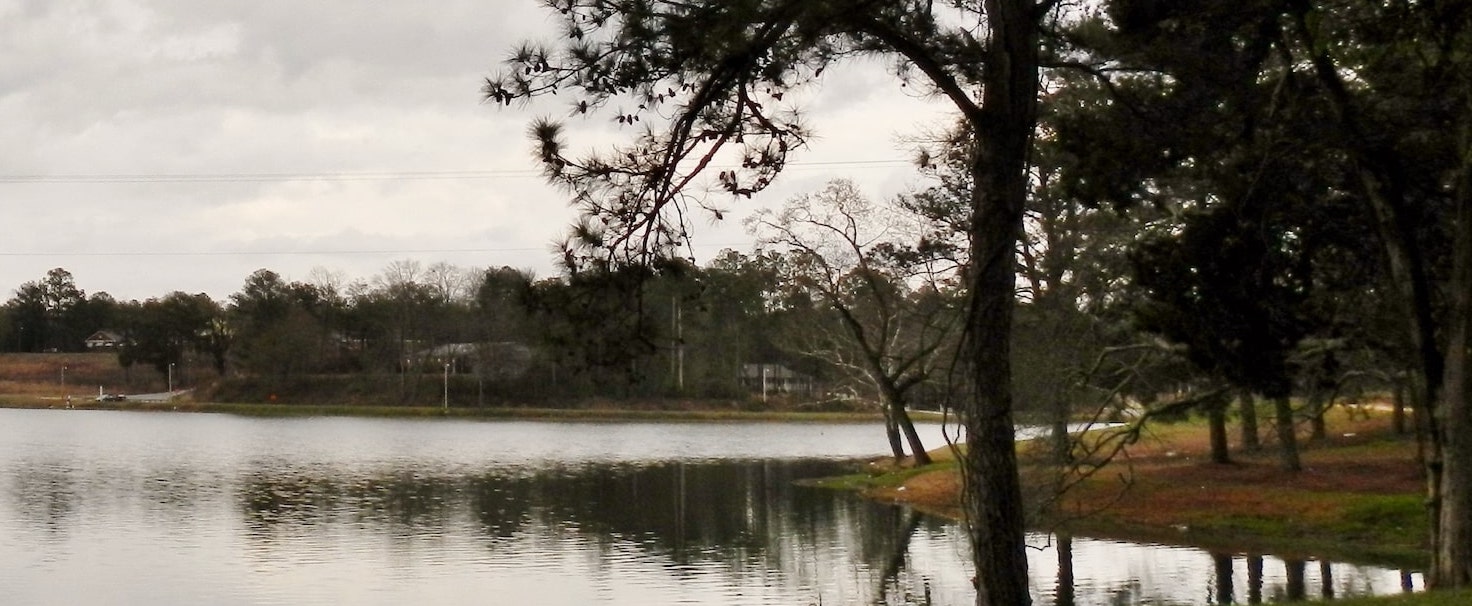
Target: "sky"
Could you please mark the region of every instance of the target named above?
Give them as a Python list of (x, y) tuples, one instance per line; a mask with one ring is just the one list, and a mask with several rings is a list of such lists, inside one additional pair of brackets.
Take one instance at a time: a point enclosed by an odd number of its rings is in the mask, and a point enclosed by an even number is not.
[[(565, 119), (573, 149), (600, 149), (631, 135), (608, 116), (573, 117), (564, 98), (507, 107), (482, 102), (479, 86), (523, 40), (555, 40), (558, 17), (534, 0), (351, 1), (211, 0), (0, 0), (0, 298), (58, 266), (71, 272), (79, 289), (138, 301), (180, 290), (226, 300), (258, 268), (304, 282), (326, 273), (343, 282), (369, 281), (393, 262), (447, 263), (463, 268), (511, 267), (555, 276), (552, 248), (576, 218), (564, 192), (543, 182), (525, 129), (538, 116)], [(749, 253), (753, 244), (740, 222), (752, 211), (819, 188), (831, 178), (851, 178), (873, 199), (886, 199), (919, 183), (904, 137), (945, 125), (945, 107), (902, 87), (877, 60), (828, 71), (819, 87), (797, 97), (817, 135), (773, 187), (753, 200), (721, 203), (731, 211), (723, 222), (696, 221), (694, 254), (700, 264), (727, 248)]]

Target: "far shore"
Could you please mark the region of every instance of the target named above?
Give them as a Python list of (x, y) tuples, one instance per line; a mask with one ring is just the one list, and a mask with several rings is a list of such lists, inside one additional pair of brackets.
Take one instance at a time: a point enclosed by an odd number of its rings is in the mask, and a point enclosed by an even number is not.
[[(510, 419), (519, 420), (574, 421), (745, 422), (866, 423), (881, 423), (884, 417), (878, 412), (824, 412), (765, 410), (702, 409), (649, 409), (606, 407), (553, 408), (547, 407), (505, 407), (334, 405), (198, 402), (182, 398), (168, 401), (98, 401), (93, 398), (73, 398), (70, 408), (77, 410), (97, 410), (216, 413), (249, 416), (284, 417), (336, 416), (399, 418)], [(30, 409), (67, 409), (67, 403), (60, 397), (0, 395), (0, 407)], [(940, 421), (941, 415), (934, 413), (918, 413), (915, 420)]]

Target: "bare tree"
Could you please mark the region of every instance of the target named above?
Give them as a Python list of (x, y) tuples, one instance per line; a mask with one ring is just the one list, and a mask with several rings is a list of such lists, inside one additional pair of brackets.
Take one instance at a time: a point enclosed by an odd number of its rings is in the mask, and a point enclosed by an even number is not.
[(781, 247), (787, 252), (780, 276), (789, 287), (803, 290), (834, 311), (833, 322), (808, 323), (800, 338), (802, 352), (820, 358), (863, 379), (877, 393), (886, 417), (890, 442), (896, 458), (904, 457), (897, 438), (902, 431), (917, 465), (931, 462), (908, 414), (910, 394), (952, 359), (959, 317), (953, 300), (941, 291), (949, 288), (956, 275), (954, 267), (924, 252), (916, 241), (923, 230), (904, 228), (919, 219), (873, 205), (847, 180), (834, 180), (819, 192), (790, 199), (780, 213), (762, 211), (748, 219), (748, 228), (766, 245)]
[(439, 297), (443, 302), (464, 301), (473, 297), (476, 286), (476, 279), (481, 272), (471, 269), (467, 270), (446, 262), (436, 262), (426, 269), (423, 276), (423, 280)]

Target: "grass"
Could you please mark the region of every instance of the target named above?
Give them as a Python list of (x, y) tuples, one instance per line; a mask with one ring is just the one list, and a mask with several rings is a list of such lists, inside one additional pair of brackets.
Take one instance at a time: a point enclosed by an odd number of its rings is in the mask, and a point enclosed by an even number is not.
[[(1322, 442), (1303, 444), (1304, 470), (1296, 473), (1280, 470), (1272, 444), (1257, 453), (1233, 453), (1234, 462), (1225, 466), (1209, 462), (1205, 424), (1196, 422), (1181, 422), (1153, 428), (1101, 471), (1081, 481), (1053, 503), (1048, 515), (1034, 515), (1039, 527), (1066, 527), (1077, 533), (1109, 538), (1191, 544), (1226, 550), (1256, 550), (1278, 554), (1414, 568), (1423, 567), (1429, 558), (1426, 543), (1429, 531), (1423, 500), (1424, 484), (1413, 438), (1390, 434), (1388, 414), (1366, 417), (1338, 414), (1331, 419), (1332, 436)], [(863, 473), (837, 478), (817, 485), (860, 491), (875, 499), (907, 503), (933, 513), (959, 517), (959, 473), (954, 460), (922, 468), (890, 468), (874, 465)], [(1020, 447), (1023, 479), (1031, 495), (1054, 496), (1050, 488), (1059, 480), (1055, 467), (1041, 463), (1034, 446)], [(935, 453), (946, 457), (948, 448)]]
[[(62, 374), (65, 367), (67, 389), (75, 394), (86, 393), (100, 385), (110, 391), (128, 389), (134, 391), (156, 388), (163, 392), (168, 376), (147, 365), (136, 364), (130, 369), (123, 369), (115, 353), (84, 352), (80, 353), (0, 353), (0, 393), (13, 393), (31, 391), (60, 395)], [(175, 369), (179, 374), (207, 372), (207, 369), (190, 367)]]

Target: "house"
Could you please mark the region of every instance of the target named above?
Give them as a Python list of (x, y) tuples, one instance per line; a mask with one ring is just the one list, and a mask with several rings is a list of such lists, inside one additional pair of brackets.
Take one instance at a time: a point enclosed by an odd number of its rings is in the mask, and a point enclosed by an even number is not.
[(515, 379), (525, 374), (531, 365), (532, 354), (529, 348), (519, 343), (509, 342), (488, 343), (450, 343), (417, 352), (413, 355), (421, 365), (436, 367), (448, 364), (454, 373), (475, 373), (491, 379)]
[(769, 393), (811, 393), (815, 385), (813, 378), (793, 370), (781, 364), (767, 363), (749, 363), (742, 365), (740, 381), (743, 386), (754, 392)]
[(108, 350), (115, 349), (124, 344), (124, 338), (118, 333), (114, 331), (105, 329), (96, 331), (85, 339), (84, 343), (88, 350)]

